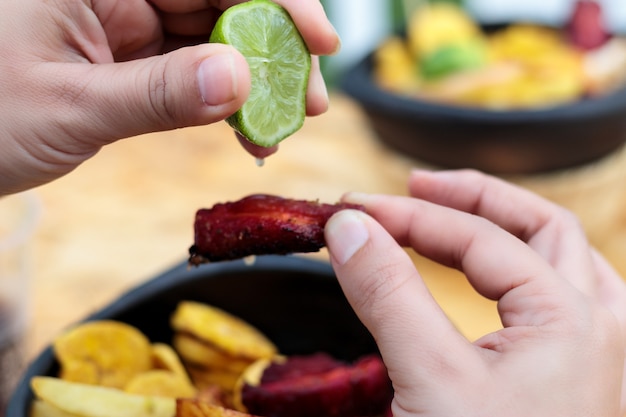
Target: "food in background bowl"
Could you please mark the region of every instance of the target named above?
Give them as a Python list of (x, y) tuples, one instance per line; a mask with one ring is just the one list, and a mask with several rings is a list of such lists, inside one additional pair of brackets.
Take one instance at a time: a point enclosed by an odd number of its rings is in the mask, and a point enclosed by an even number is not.
[[(56, 401), (57, 406), (84, 401), (73, 395), (63, 400), (61, 394), (84, 394), (91, 399), (99, 399), (102, 408), (90, 406), (77, 415), (114, 417), (103, 408), (114, 406), (119, 400), (126, 410), (125, 416), (132, 416), (128, 411), (152, 406), (153, 413), (140, 415), (173, 415), (172, 396), (156, 396), (154, 381), (169, 372), (170, 381), (177, 381), (176, 397), (187, 397), (179, 406), (178, 416), (193, 415), (224, 410), (213, 405), (215, 391), (206, 388), (207, 363), (193, 365), (193, 370), (202, 370), (201, 375), (180, 372), (181, 362), (189, 370), (198, 350), (176, 351), (179, 361), (165, 345), (174, 346), (175, 336), (183, 335), (209, 349), (212, 359), (220, 346), (221, 359), (227, 358), (223, 365), (239, 365), (243, 347), (233, 348), (235, 343), (254, 340), (255, 355), (274, 355), (274, 348), (285, 357), (311, 356), (324, 351), (340, 364), (353, 363), (363, 356), (378, 355), (375, 342), (349, 306), (328, 263), (304, 258), (285, 256), (260, 256), (252, 266), (242, 261), (214, 263), (189, 269), (185, 262), (124, 295), (107, 307), (88, 318), (89, 323), (101, 323), (73, 335), (68, 342), (87, 337), (92, 346), (112, 336), (114, 340), (124, 339), (141, 348), (135, 349), (137, 355), (145, 354), (150, 346), (153, 359), (151, 366), (133, 370), (134, 375), (122, 385), (132, 388), (134, 394), (130, 395), (119, 389), (58, 379), (62, 367), (55, 354), (53, 345), (45, 350), (28, 368), (10, 402), (7, 415), (14, 417), (28, 417), (33, 404), (44, 412), (50, 411), (50, 403)], [(213, 338), (214, 333), (198, 332), (195, 319), (202, 321), (209, 317), (227, 317), (227, 329), (248, 335), (237, 339), (228, 338), (210, 345), (206, 339)], [(180, 394), (180, 388), (188, 388), (188, 375), (199, 393)], [(110, 349), (97, 356), (97, 369), (105, 369), (101, 359), (110, 359)], [(31, 383), (42, 398), (48, 398), (50, 402), (36, 401)], [(177, 310), (186, 299), (193, 303), (183, 305), (192, 309)], [(122, 356), (126, 357), (128, 350), (120, 349)]]
[[(173, 344), (152, 343), (139, 329), (122, 322), (113, 320), (97, 320), (79, 324), (57, 337), (52, 348), (61, 368), (58, 376), (36, 376), (31, 379), (31, 385), (36, 397), (31, 409), (31, 417), (46, 417), (69, 414), (85, 417), (146, 417), (146, 407), (154, 411), (147, 413), (153, 417), (213, 416), (227, 414), (244, 416), (303, 417), (382, 416), (389, 408), (393, 394), (386, 368), (379, 355), (371, 354), (350, 363), (335, 358), (324, 352), (302, 355), (282, 355), (264, 334), (244, 320), (209, 304), (182, 300), (172, 315), (170, 323), (176, 334)], [(183, 348), (177, 336), (182, 336), (196, 346)], [(186, 414), (189, 407), (200, 412)]]
[[(396, 77), (399, 93), (380, 84), (377, 71), (377, 62), (382, 52), (378, 50), (372, 52), (345, 72), (340, 81), (341, 89), (362, 108), (367, 121), (381, 142), (404, 155), (439, 168), (473, 168), (500, 175), (520, 175), (543, 173), (587, 165), (619, 150), (626, 140), (626, 87), (619, 87), (626, 76), (626, 70), (618, 71), (610, 69), (617, 65), (626, 66), (626, 46), (621, 39), (614, 37), (599, 48), (584, 51), (594, 64), (594, 72), (599, 74), (595, 87), (604, 93), (591, 97), (536, 107), (506, 107), (500, 102), (495, 105), (461, 104), (450, 101), (438, 101), (411, 93), (411, 85), (415, 86), (415, 63), (409, 55), (390, 54), (397, 64), (388, 65), (389, 77)], [(625, 58), (620, 62), (608, 48), (621, 49)], [(405, 38), (397, 38), (396, 47), (407, 48)], [(493, 89), (496, 98), (500, 90)]]
[(600, 6), (596, 2), (579, 1), (566, 27), (558, 29), (529, 23), (516, 23), (496, 28), (482, 28), (459, 6), (444, 1), (418, 7), (409, 20), (406, 36), (394, 36), (382, 43), (374, 53), (374, 77), (379, 87), (394, 93), (439, 103), (499, 110), (544, 108), (572, 102), (609, 93), (623, 86), (626, 80), (626, 39), (609, 35), (602, 26)]

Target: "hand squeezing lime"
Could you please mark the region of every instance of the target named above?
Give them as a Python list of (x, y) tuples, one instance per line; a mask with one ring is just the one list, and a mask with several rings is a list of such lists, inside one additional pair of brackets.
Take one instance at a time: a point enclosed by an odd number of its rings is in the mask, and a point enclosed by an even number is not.
[(298, 130), (303, 125), (306, 112), (306, 93), (311, 64), (311, 57), (309, 51), (300, 34), (287, 11), (277, 4), (269, 0), (251, 0), (227, 9), (218, 20), (209, 41), (232, 45), (246, 58), (251, 71), (251, 89), (249, 97), (241, 108), (226, 120), (230, 125), (254, 144), (265, 147), (272, 147)]

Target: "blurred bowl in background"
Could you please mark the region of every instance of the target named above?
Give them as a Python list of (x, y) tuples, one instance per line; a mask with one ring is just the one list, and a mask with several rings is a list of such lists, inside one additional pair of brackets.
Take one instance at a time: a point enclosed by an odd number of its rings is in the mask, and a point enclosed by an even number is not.
[(345, 72), (340, 82), (340, 89), (355, 100), (363, 109), (374, 131), (383, 143), (405, 155), (442, 168), (473, 168), (496, 174), (522, 174), (539, 173), (574, 167), (594, 161), (615, 151), (626, 141), (626, 87), (605, 96), (542, 109), (516, 110), (491, 110), (442, 104), (405, 96), (389, 92), (379, 87), (372, 76), (374, 54), (373, 52)]
[[(224, 262), (204, 265), (190, 269), (186, 261), (132, 290), (85, 320), (113, 319), (128, 323), (138, 328), (153, 342), (171, 343), (173, 334), (170, 324), (170, 317), (181, 300), (191, 300), (211, 304), (238, 316), (259, 329), (285, 354), (308, 354), (323, 351), (343, 360), (353, 360), (365, 354), (377, 351), (373, 338), (357, 318), (345, 298), (332, 269), (328, 263), (298, 256), (259, 256), (252, 266), (243, 261)], [(7, 417), (28, 417), (33, 395), (30, 385), (31, 378), (38, 375), (56, 376), (59, 369), (51, 347), (47, 347), (32, 363), (23, 376), (9, 404)]]

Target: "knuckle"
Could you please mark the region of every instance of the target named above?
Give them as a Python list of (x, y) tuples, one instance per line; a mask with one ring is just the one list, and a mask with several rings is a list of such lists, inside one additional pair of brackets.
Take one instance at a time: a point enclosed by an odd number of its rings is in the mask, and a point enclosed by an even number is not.
[(177, 117), (175, 101), (172, 95), (172, 86), (168, 78), (170, 62), (167, 58), (162, 65), (158, 65), (150, 69), (148, 85), (149, 90), (148, 93), (150, 108), (157, 121), (163, 123), (163, 126), (171, 126)]
[(556, 236), (570, 236), (572, 232), (583, 235), (585, 234), (584, 228), (580, 219), (577, 214), (570, 210), (559, 205), (553, 204), (550, 214), (548, 215), (546, 223), (544, 227), (547, 229), (553, 229)]
[(575, 228), (582, 229), (582, 225), (579, 217), (572, 211), (561, 206), (557, 206), (554, 217), (561, 223), (566, 227), (571, 227)]

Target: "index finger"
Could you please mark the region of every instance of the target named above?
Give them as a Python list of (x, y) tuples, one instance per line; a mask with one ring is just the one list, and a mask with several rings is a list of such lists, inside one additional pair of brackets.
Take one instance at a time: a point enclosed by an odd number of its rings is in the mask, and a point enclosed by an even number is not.
[(594, 294), (596, 290), (593, 280), (595, 274), (590, 247), (580, 222), (571, 212), (529, 191), (494, 177), (470, 170), (433, 172), (417, 171), (412, 173), (409, 186), (412, 196), (470, 213), (486, 218), (523, 240), (554, 267), (562, 277), (566, 278), (582, 291), (588, 294)]
[(344, 198), (347, 201), (365, 206), (366, 211), (378, 221), (400, 245), (413, 248), (419, 253), (442, 264), (462, 271), (476, 290), (485, 297), (498, 301), (511, 290), (525, 286), (530, 286), (536, 289), (561, 286), (566, 282), (559, 277), (547, 262), (522, 241), (486, 219), (453, 209), (417, 199), (405, 197), (351, 193)]
[[(337, 52), (340, 46), (339, 38), (334, 28), (328, 19), (322, 5), (319, 0), (275, 0), (275, 2), (285, 8), (293, 19), (312, 55), (328, 55)], [(246, 0), (152, 0), (153, 4), (162, 12), (169, 13), (187, 14), (211, 8), (215, 8), (223, 11), (230, 7), (244, 2)]]
[(319, 0), (276, 0), (274, 1), (284, 7), (289, 13), (298, 28), (312, 55), (331, 55), (337, 52), (340, 47), (340, 41), (336, 31), (328, 19), (321, 3)]

